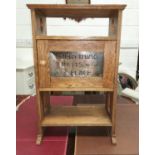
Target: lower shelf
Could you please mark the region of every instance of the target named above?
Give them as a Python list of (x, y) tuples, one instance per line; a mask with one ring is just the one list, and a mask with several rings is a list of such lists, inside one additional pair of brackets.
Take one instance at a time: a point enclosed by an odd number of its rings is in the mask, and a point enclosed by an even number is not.
[(104, 106), (102, 105), (78, 105), (76, 106), (53, 106), (51, 109), (50, 113), (45, 115), (43, 120), (41, 124), (43, 125), (41, 126), (112, 126), (112, 123), (110, 118), (106, 111)]

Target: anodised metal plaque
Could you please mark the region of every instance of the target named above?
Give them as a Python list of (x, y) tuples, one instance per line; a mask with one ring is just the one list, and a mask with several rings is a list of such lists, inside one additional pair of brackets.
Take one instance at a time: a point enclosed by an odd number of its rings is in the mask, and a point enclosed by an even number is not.
[(50, 75), (53, 77), (101, 77), (103, 76), (104, 52), (97, 52), (85, 51), (69, 52), (51, 51), (50, 53), (49, 51), (50, 71)]

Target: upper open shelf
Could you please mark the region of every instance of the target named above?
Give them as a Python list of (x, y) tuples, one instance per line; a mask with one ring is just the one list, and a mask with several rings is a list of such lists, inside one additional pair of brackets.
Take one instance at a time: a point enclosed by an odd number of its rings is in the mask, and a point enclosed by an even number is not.
[[(59, 36), (69, 36), (68, 33), (71, 35), (78, 36), (85, 36), (81, 38), (84, 39), (89, 39), (91, 35), (92, 36), (98, 36), (92, 39), (97, 38), (100, 40), (102, 36), (107, 38), (102, 38), (103, 39), (116, 39), (119, 29), (121, 22), (121, 11), (127, 6), (125, 5), (74, 5), (62, 5), (34, 4), (27, 4), (28, 8), (32, 9), (31, 10), (32, 18), (33, 34), (35, 37), (35, 39), (40, 39), (44, 38), (45, 39), (50, 39), (46, 37), (48, 37), (55, 36), (55, 32), (59, 32)], [(50, 17), (58, 18), (62, 19), (63, 17), (64, 19), (69, 18), (73, 19), (79, 22), (84, 19), (93, 18), (93, 19), (98, 18), (102, 18), (104, 19), (100, 22), (103, 23), (105, 18), (108, 22), (107, 26), (103, 26), (103, 30), (102, 32), (102, 27), (95, 28), (89, 27), (90, 28), (82, 27), (78, 27), (74, 26), (74, 30), (72, 27), (72, 31), (69, 27), (65, 27), (58, 29), (58, 27), (57, 26), (55, 30), (54, 28), (56, 27), (49, 27), (48, 22)], [(37, 35), (40, 38), (36, 38)], [(100, 32), (101, 30), (101, 33), (97, 33)]]
[(36, 9), (34, 10), (41, 12), (44, 16), (49, 17), (70, 17), (68, 18), (79, 17), (85, 18), (92, 17), (110, 17), (115, 16), (115, 14), (119, 11), (117, 10), (122, 10), (127, 6), (125, 5), (90, 5), (58, 5), (40, 4), (27, 4), (28, 8), (32, 9)]

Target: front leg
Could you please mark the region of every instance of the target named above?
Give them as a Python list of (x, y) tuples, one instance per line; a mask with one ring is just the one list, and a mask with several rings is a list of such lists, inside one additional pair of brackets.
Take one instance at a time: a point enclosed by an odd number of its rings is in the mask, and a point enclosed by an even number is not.
[(38, 135), (37, 134), (36, 144), (39, 145), (42, 143), (43, 137), (43, 129), (44, 128), (40, 127)]

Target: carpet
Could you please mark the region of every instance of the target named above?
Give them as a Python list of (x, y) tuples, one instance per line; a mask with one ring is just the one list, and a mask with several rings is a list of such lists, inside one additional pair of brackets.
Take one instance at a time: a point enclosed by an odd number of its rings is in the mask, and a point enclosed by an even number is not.
[[(37, 132), (37, 119), (38, 119), (37, 115), (36, 98), (32, 97), (24, 103), (19, 109), (16, 114), (16, 149), (17, 155), (65, 155), (67, 150), (68, 136), (68, 130), (70, 130), (66, 127), (50, 127), (46, 128), (43, 141), (41, 145), (37, 145), (35, 144)], [(59, 97), (53, 96), (51, 99), (52, 104), (58, 105), (63, 103), (63, 105), (71, 105), (73, 101), (73, 97), (57, 96)]]

